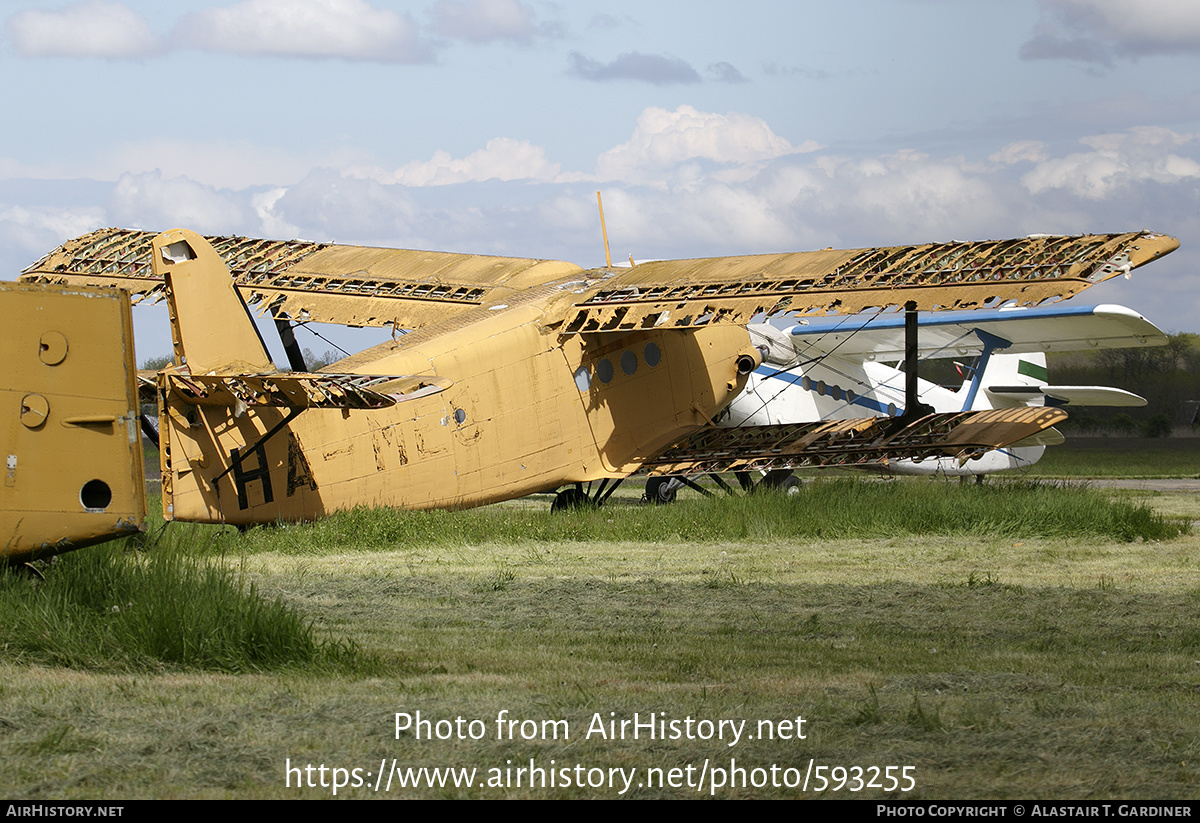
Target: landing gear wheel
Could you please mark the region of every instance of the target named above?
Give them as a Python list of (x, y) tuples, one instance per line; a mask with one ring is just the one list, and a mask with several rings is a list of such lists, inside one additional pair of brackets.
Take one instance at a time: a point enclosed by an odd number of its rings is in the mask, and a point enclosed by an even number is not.
[(647, 479), (645, 487), (645, 497), (648, 502), (655, 504), (669, 504), (675, 501), (678, 488), (678, 484), (672, 482), (673, 478), (666, 476), (652, 476)]
[(574, 510), (593, 506), (592, 501), (584, 490), (575, 486), (557, 493), (551, 506), (551, 512), (557, 512), (567, 510)]
[(760, 483), (762, 488), (777, 492), (789, 496), (799, 495), (801, 488), (801, 480), (788, 470), (777, 470), (768, 473)]

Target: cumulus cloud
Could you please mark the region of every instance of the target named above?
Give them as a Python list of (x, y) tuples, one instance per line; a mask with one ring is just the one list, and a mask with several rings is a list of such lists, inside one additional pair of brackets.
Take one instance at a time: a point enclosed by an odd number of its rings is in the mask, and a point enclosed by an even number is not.
[(1067, 59), (1110, 66), (1117, 58), (1130, 58), (1158, 54), (1187, 53), (1200, 54), (1200, 5), (1191, 0), (1041, 0), (1041, 14), (1031, 37), (1019, 50), (1023, 59)]
[(24, 57), (134, 58), (150, 56), (163, 50), (161, 41), (150, 29), (145, 19), (122, 4), (95, 0), (86, 1), (47, 11), (28, 9), (13, 14), (6, 22), (6, 33), (18, 54)]
[(735, 113), (724, 115), (700, 111), (685, 105), (673, 111), (653, 107), (645, 109), (639, 117), (630, 141), (607, 151), (598, 158), (596, 170), (598, 179), (664, 184), (671, 173), (677, 173), (680, 165), (693, 161), (705, 161), (725, 167), (725, 172), (737, 168), (752, 168), (765, 161), (791, 154), (816, 150), (820, 146), (809, 140), (797, 147), (772, 131), (765, 121), (747, 114)]
[(251, 213), (243, 199), (229, 192), (221, 191), (184, 178), (164, 178), (158, 171), (140, 174), (124, 174), (116, 183), (110, 195), (106, 210), (109, 217), (119, 225), (160, 230), (171, 227), (186, 227), (203, 233), (220, 234), (238, 233), (255, 224)]
[(611, 62), (603, 63), (573, 50), (568, 57), (568, 73), (589, 81), (633, 80), (658, 85), (692, 84), (701, 82), (701, 77), (686, 61), (674, 57), (633, 52), (623, 54)]
[(1191, 144), (1194, 154), (1197, 135), (1180, 134), (1162, 127), (1143, 127), (1126, 133), (1103, 135), (1085, 138), (1079, 141), (1092, 150), (1073, 153), (1061, 158), (1045, 159), (1020, 179), (1030, 193), (1037, 194), (1053, 189), (1062, 189), (1087, 200), (1102, 200), (1123, 189), (1146, 182), (1170, 185), (1200, 178), (1200, 162), (1175, 150)]
[(312, 239), (366, 243), (380, 241), (383, 245), (414, 246), (409, 224), (418, 212), (404, 186), (383, 184), (373, 180), (348, 177), (333, 169), (319, 168), (311, 171), (301, 180), (280, 193), (259, 202), (259, 207), (272, 218), (299, 228), (299, 235)]
[(455, 158), (445, 151), (436, 151), (429, 161), (413, 161), (393, 171), (374, 168), (351, 167), (347, 172), (353, 177), (373, 179), (385, 183), (396, 183), (412, 187), (437, 186), (491, 180), (509, 181), (514, 180), (551, 181), (560, 174), (561, 164), (549, 162), (543, 147), (533, 145), (529, 141), (506, 138), (496, 138), (488, 141), (484, 148), (460, 158)]
[(538, 23), (535, 18), (535, 12), (530, 6), (517, 0), (439, 0), (431, 10), (434, 31), (439, 35), (480, 43), (496, 41), (507, 41), (520, 44), (528, 44), (539, 38), (561, 37), (563, 33), (562, 26), (556, 23)]
[(104, 221), (103, 211), (96, 207), (28, 207), (16, 205), (0, 204), (0, 254), (6, 265), (6, 278), (11, 277), (67, 238), (78, 236), (102, 226)]
[(198, 48), (247, 55), (267, 55), (309, 58), (326, 58), (403, 63), (420, 63), (432, 60), (432, 50), (419, 38), (417, 26), (409, 15), (373, 7), (363, 0), (245, 0), (233, 6), (207, 8), (184, 17), (175, 33), (181, 43)]
[(115, 178), (124, 173), (160, 172), (164, 177), (185, 177), (195, 182), (217, 188), (237, 190), (259, 185), (277, 185), (295, 181), (306, 173), (311, 164), (304, 159), (274, 147), (257, 146), (247, 140), (198, 141), (158, 137), (122, 144), (111, 150), (102, 162), (103, 172)]
[(1048, 159), (1047, 146), (1040, 141), (1027, 140), (1014, 142), (1006, 145), (1001, 150), (990, 155), (988, 159), (995, 163), (1006, 165), (1012, 165), (1024, 162), (1040, 162)]

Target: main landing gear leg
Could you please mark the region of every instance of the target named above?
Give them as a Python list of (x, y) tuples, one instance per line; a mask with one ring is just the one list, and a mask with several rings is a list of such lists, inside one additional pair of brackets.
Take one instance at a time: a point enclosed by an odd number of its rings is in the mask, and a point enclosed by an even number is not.
[(613, 480), (606, 478), (601, 481), (595, 493), (591, 494), (591, 482), (586, 490), (583, 483), (577, 483), (572, 487), (563, 490), (557, 493), (551, 506), (552, 512), (589, 507), (599, 507), (609, 499), (622, 482), (624, 478)]
[[(655, 504), (667, 504), (673, 502), (679, 489), (687, 486), (708, 497), (714, 497), (712, 492), (699, 485), (696, 481), (684, 476), (652, 476), (647, 479), (645, 497), (646, 501)], [(799, 493), (802, 482), (789, 470), (774, 470), (769, 472), (756, 484), (748, 472), (736, 472), (735, 477), (744, 493), (750, 494), (760, 489), (766, 489), (778, 491), (790, 496)], [(723, 491), (732, 496), (736, 491), (720, 475), (713, 474), (709, 476)]]

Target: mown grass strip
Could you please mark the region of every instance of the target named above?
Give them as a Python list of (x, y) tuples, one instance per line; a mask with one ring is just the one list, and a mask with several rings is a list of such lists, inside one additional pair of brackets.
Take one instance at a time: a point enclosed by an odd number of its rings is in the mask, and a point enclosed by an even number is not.
[(1029, 475), (1042, 477), (1193, 478), (1200, 476), (1200, 437), (1143, 438), (1097, 437), (1079, 437), (1070, 434), (1065, 443), (1047, 449), (1042, 459), (1028, 470)]

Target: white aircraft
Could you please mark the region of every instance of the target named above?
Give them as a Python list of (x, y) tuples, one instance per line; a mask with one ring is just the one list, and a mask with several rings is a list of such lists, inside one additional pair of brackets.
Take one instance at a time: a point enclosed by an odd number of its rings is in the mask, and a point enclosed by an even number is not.
[[(1145, 398), (1112, 387), (1051, 385), (1048, 381), (1045, 352), (1165, 345), (1168, 337), (1136, 311), (1117, 305), (1074, 306), (1060, 305), (1044, 308), (1013, 308), (921, 314), (918, 318), (917, 357), (921, 360), (958, 359), (962, 384), (954, 389), (918, 378), (917, 401), (941, 412), (1037, 406), (1144, 406)], [(766, 324), (750, 325), (751, 340), (764, 352), (763, 363), (717, 422), (728, 427), (781, 424), (902, 414), (906, 407), (905, 319), (902, 313), (815, 317), (785, 330)], [(1063, 442), (1062, 434), (1052, 429), (1022, 444), (988, 452), (963, 464), (952, 458), (893, 461), (886, 469), (895, 474), (977, 477), (994, 472), (1030, 466), (1043, 456), (1045, 446)], [(682, 485), (696, 485), (682, 478), (649, 478), (646, 498), (667, 503)], [(789, 472), (765, 476), (763, 483), (794, 491), (799, 482)], [(751, 485), (746, 477), (738, 477), (746, 489)]]

